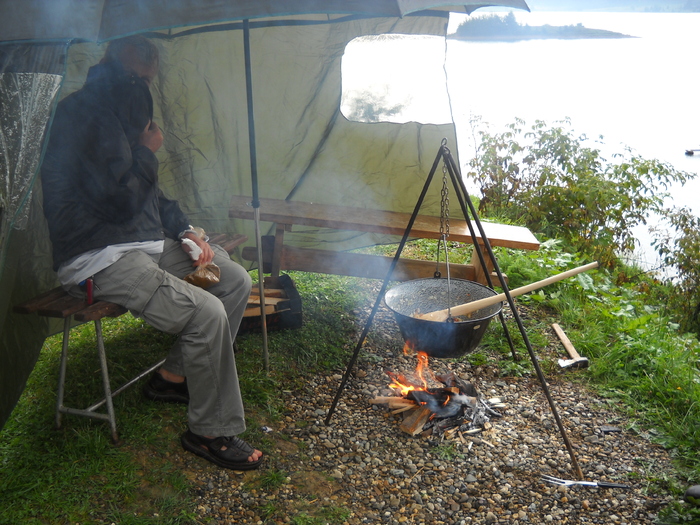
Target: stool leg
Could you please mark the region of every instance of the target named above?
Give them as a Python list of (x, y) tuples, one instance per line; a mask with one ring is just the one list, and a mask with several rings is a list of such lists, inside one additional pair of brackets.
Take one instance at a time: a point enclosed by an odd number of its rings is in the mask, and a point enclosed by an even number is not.
[(62, 422), (62, 412), (64, 395), (64, 391), (66, 372), (67, 354), (72, 316), (67, 316), (64, 321), (64, 326), (62, 346), (62, 350), (59, 369), (59, 377), (55, 421), (55, 428), (60, 430)]
[(117, 430), (110, 383), (107, 363), (102, 333), (101, 320), (95, 320), (95, 330), (97, 342), (99, 359), (102, 372), (103, 385), (108, 416), (109, 423), (111, 428), (112, 440), (115, 444), (119, 442)]

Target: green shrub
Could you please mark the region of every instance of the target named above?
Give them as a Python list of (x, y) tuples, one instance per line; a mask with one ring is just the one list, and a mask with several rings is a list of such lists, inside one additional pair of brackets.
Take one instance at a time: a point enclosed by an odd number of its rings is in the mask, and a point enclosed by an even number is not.
[(576, 137), (568, 128), (568, 119), (551, 128), (539, 120), (526, 131), (524, 121), (518, 119), (502, 133), (490, 133), (482, 129), (478, 119), (472, 123), (478, 137), (477, 154), (470, 162), (467, 176), (477, 183), (481, 192), (480, 212), (486, 215), (508, 218), (550, 238), (560, 238), (578, 250), (593, 257), (606, 267), (612, 267), (620, 254), (633, 251), (636, 243), (632, 228), (645, 224), (650, 214), (663, 214), (667, 188), (674, 183), (684, 184), (696, 175), (680, 171), (660, 161), (643, 159), (629, 150), (616, 156), (614, 164), (603, 158), (599, 149), (583, 145), (588, 138), (584, 135)]
[(665, 210), (663, 217), (664, 226), (651, 229), (655, 236), (653, 244), (668, 272), (664, 278), (673, 285), (673, 292), (668, 295), (669, 310), (682, 314), (678, 316), (682, 329), (700, 335), (700, 218), (696, 217), (686, 208)]

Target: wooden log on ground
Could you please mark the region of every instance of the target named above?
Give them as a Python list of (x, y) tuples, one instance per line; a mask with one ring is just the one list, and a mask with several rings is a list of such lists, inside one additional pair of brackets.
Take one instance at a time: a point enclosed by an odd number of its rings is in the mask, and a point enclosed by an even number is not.
[(432, 415), (432, 411), (424, 406), (420, 406), (415, 408), (404, 420), (400, 426), (401, 430), (411, 435), (415, 435), (421, 433), (425, 424)]

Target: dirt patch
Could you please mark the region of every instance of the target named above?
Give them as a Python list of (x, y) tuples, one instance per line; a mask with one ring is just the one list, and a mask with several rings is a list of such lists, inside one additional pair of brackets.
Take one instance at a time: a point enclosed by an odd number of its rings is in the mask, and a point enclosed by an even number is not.
[(311, 470), (304, 470), (295, 472), (291, 474), (291, 482), (297, 492), (315, 499), (323, 499), (328, 498), (339, 491), (340, 488), (337, 482), (324, 473)]

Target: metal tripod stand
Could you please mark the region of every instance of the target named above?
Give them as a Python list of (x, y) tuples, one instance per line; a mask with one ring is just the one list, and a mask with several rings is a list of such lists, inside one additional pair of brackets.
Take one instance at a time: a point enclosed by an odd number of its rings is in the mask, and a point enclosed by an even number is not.
[[(335, 397), (329, 409), (325, 424), (329, 424), (373, 322), (387, 288), (388, 284), (401, 255), (441, 159), (448, 172), (478, 255), (479, 261), (483, 268), (487, 268), (482, 248), (482, 244), (490, 259), (520, 332), (550, 408), (570, 457), (574, 474), (579, 480), (583, 480), (583, 474), (576, 458), (573, 448), (553, 400), (547, 383), (531, 344), (502, 272), (462, 179), (458, 168), (444, 138), (430, 171), (383, 283), (343, 376)], [(503, 317), (501, 312), (501, 321), (515, 359), (515, 351)], [(493, 288), (491, 276), (485, 271), (488, 284)], [(474, 225), (478, 229), (482, 243), (478, 242)], [(470, 213), (473, 221), (469, 219)]]

